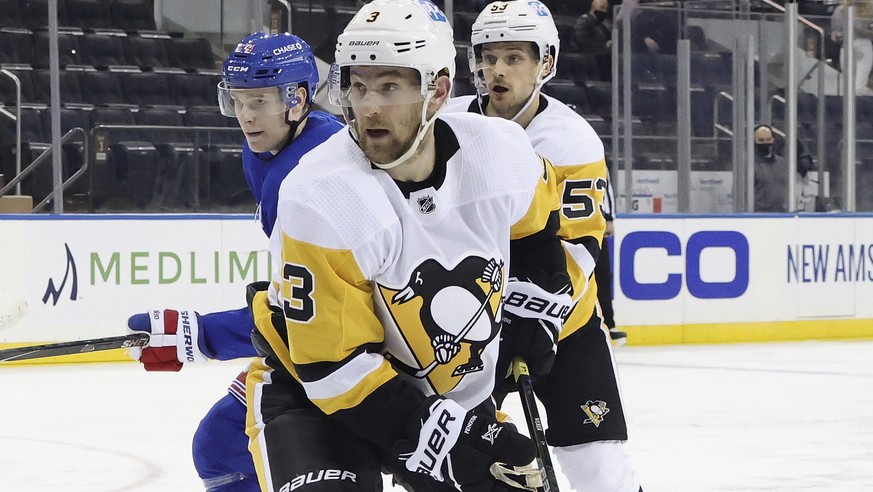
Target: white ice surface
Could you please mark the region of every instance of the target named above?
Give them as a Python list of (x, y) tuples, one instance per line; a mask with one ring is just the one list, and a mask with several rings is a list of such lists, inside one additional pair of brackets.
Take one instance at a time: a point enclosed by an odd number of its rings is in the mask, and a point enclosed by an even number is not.
[[(708, 346), (625, 347), (617, 351), (630, 430), (627, 448), (646, 492), (719, 491), (873, 491), (873, 341), (806, 342)], [(199, 420), (245, 363), (238, 361), (186, 367), (179, 373), (147, 373), (135, 364), (101, 364), (0, 367), (0, 492), (202, 491), (190, 457), (190, 441)], [(524, 419), (514, 399), (510, 411), (520, 424)]]

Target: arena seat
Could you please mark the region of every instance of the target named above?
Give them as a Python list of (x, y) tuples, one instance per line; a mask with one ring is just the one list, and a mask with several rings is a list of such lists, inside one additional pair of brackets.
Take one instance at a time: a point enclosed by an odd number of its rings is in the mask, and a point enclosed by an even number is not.
[(592, 53), (561, 53), (557, 67), (557, 77), (574, 81), (602, 80), (595, 57)]
[(676, 115), (675, 102), (670, 92), (663, 84), (639, 84), (632, 89), (632, 110), (634, 115), (639, 117), (644, 121), (676, 121)]
[(173, 101), (173, 97), (170, 91), (168, 79), (168, 74), (147, 72), (140, 73), (126, 73), (120, 74), (120, 78), (123, 92), (126, 101), (141, 106), (158, 106), (175, 105)]
[(170, 66), (183, 69), (187, 71), (196, 71), (200, 70), (213, 71), (217, 71), (215, 57), (212, 51), (211, 45), (208, 40), (201, 38), (170, 38), (165, 41), (168, 60)]
[[(98, 132), (98, 140), (104, 141), (108, 149), (106, 161), (97, 161), (93, 170), (94, 176), (94, 186), (91, 191), (96, 209), (108, 210), (142, 210), (154, 199), (157, 183), (158, 167), (154, 145), (140, 132), (134, 129), (111, 129)], [(92, 125), (136, 125), (134, 113), (126, 109), (114, 108), (95, 108), (92, 114)]]
[[(78, 74), (74, 72), (63, 70), (59, 72), (59, 78), (60, 100), (61, 104), (68, 106), (85, 105), (79, 81)], [(48, 105), (50, 102), (50, 70), (35, 70), (33, 74), (33, 79), (34, 97), (37, 102)]]
[(80, 28), (86, 31), (91, 31), (112, 28), (112, 21), (109, 4), (109, 0), (66, 0), (67, 6), (67, 24), (70, 26)]
[(12, 27), (14, 28), (24, 26), (19, 0), (0, 0), (0, 27), (6, 28), (7, 27)]
[[(70, 67), (75, 68), (79, 68), (83, 66), (79, 41), (80, 36), (69, 34), (58, 34), (59, 65), (62, 68)], [(35, 34), (33, 53), (33, 64), (35, 68), (49, 68), (49, 36), (47, 32), (42, 31)]]
[(611, 117), (612, 111), (612, 87), (610, 82), (596, 81), (585, 81), (584, 86), (585, 86), (591, 111), (606, 118)]
[(127, 62), (122, 38), (117, 36), (108, 36), (92, 34), (86, 34), (79, 39), (79, 44), (82, 51), (81, 57), (84, 64), (96, 67), (97, 69), (104, 70), (108, 69), (115, 70), (129, 70), (138, 68)]
[(80, 84), (84, 101), (97, 106), (108, 106), (125, 107), (129, 110), (138, 105), (129, 103), (124, 96), (118, 73), (109, 71), (93, 71), (80, 73)]
[(544, 86), (543, 92), (557, 99), (567, 105), (579, 114), (587, 114), (591, 112), (585, 87), (578, 85), (572, 81), (552, 80)]
[[(34, 31), (45, 30), (48, 25), (48, 0), (22, 0), (20, 5), (21, 21), (25, 27)], [(58, 26), (65, 26), (69, 25), (67, 18), (67, 7), (66, 0), (57, 0), (58, 16)]]
[(719, 53), (705, 53), (693, 52), (690, 57), (691, 81), (693, 83), (708, 86), (719, 84), (731, 80), (731, 68), (725, 65), (725, 60)]
[(156, 31), (153, 9), (147, 0), (112, 0), (110, 7), (110, 13), (112, 21), (112, 26), (128, 32)]
[(0, 31), (0, 65), (5, 68), (24, 67), (32, 65), (33, 57), (33, 38), (31, 34), (24, 32), (6, 32)]
[(123, 40), (126, 64), (134, 65), (146, 70), (152, 70), (169, 67), (164, 39), (138, 36), (126, 36)]
[[(19, 80), (21, 87), (22, 104), (36, 103), (33, 95), (32, 70), (10, 70)], [(14, 106), (16, 102), (16, 88), (14, 83), (8, 76), (0, 76), (0, 103), (9, 106)]]
[(197, 107), (202, 106), (217, 107), (217, 86), (221, 79), (221, 75), (212, 75), (183, 73), (181, 74), (168, 74), (168, 79), (171, 92), (175, 98), (173, 103), (185, 107)]

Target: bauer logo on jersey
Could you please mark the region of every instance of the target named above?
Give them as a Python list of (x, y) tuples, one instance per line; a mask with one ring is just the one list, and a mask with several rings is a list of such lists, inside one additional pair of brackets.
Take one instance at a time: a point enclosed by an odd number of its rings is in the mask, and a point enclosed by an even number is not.
[[(438, 393), (444, 393), (454, 388), (465, 374), (482, 371), (484, 367), (482, 352), (499, 332), (504, 264), (493, 259), (488, 260), (477, 256), (468, 256), (453, 268), (447, 268), (434, 258), (426, 260), (413, 269), (406, 284), (397, 288), (379, 285), (379, 291), (390, 314), (417, 362), (417, 366), (397, 367), (402, 371), (419, 379), (427, 378)], [(403, 364), (393, 358), (395, 364)]]
[(418, 198), (417, 201), (419, 209), (422, 214), (429, 214), (433, 212), (436, 208), (434, 201), (433, 195), (427, 195)]
[(602, 422), (606, 414), (608, 414), (610, 410), (604, 401), (596, 400), (588, 400), (581, 408), (588, 418), (582, 423), (584, 424), (593, 423), (597, 428)]

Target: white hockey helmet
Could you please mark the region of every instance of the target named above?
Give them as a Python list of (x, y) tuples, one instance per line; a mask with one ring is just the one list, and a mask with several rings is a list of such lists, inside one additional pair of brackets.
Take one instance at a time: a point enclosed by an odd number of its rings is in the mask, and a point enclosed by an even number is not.
[(338, 38), (335, 54), (335, 61), (329, 76), (329, 95), (331, 103), (341, 107), (353, 135), (357, 138), (354, 113), (349, 96), (350, 81), (349, 68), (353, 66), (386, 66), (416, 69), (420, 75), (421, 89), (415, 101), (405, 100), (396, 103), (423, 102), (421, 124), (417, 137), (412, 146), (402, 157), (391, 163), (374, 163), (384, 169), (388, 169), (408, 159), (417, 148), (436, 116), (427, 119), (427, 103), (436, 91), (436, 80), (440, 73), (445, 73), (452, 81), (455, 73), (455, 52), (452, 28), (443, 12), (429, 0), (374, 0), (361, 8)]
[(535, 0), (511, 0), (492, 2), (484, 8), (472, 26), (471, 42), (472, 46), (469, 56), (470, 69), (477, 78), (477, 86), (485, 84), (480, 79), (478, 61), (481, 51), (481, 46), (488, 43), (514, 41), (530, 42), (536, 45), (541, 64), (547, 54), (553, 56), (553, 62), (549, 72), (542, 74), (542, 84), (554, 77), (556, 73), (560, 42), (558, 33), (552, 14), (544, 4)]

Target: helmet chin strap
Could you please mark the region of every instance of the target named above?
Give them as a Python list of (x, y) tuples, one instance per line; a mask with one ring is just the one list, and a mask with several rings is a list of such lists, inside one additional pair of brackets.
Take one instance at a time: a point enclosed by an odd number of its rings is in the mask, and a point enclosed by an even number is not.
[(298, 120), (290, 120), (291, 109), (293, 108), (289, 108), (285, 113), (285, 123), (290, 127), (288, 140), (289, 144), (295, 137), (299, 127), (302, 123), (308, 116), (312, 109), (312, 104), (309, 104), (307, 108), (302, 115)]
[(538, 96), (540, 90), (545, 83), (553, 77), (554, 73), (546, 75), (544, 78), (543, 73), (546, 68), (545, 62), (541, 62), (542, 66), (538, 77), (538, 81), (527, 101), (523, 107), (511, 118), (511, 121), (516, 121), (531, 105)]
[[(538, 78), (538, 82), (532, 91), (527, 101), (524, 105), (509, 121), (516, 121), (531, 105), (535, 99), (537, 97), (542, 86), (554, 76), (554, 73), (548, 75), (543, 78), (543, 73), (545, 69), (545, 63), (541, 61), (542, 65)], [(483, 105), (483, 96), (482, 91), (476, 90), (477, 100), (481, 114), (485, 115), (485, 109)]]

